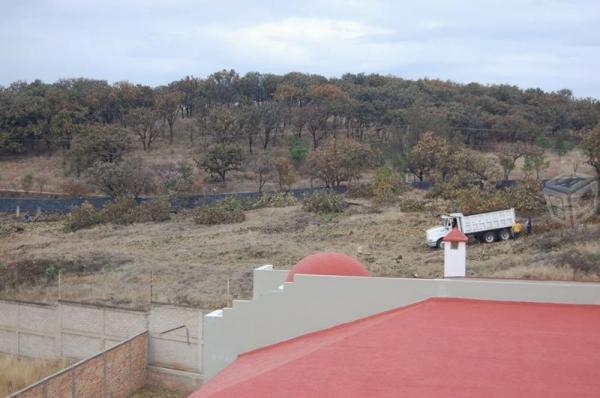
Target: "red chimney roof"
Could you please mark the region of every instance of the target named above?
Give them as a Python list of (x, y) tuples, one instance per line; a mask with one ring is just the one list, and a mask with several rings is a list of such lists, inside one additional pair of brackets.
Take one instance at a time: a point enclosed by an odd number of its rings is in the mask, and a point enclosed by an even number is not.
[(470, 300), (464, 299), (435, 298), (269, 346), (244, 354), (192, 394), (190, 398), (243, 397), (350, 397), (529, 397), (597, 397), (600, 390), (598, 367), (600, 363), (600, 306)]
[(458, 229), (459, 228), (454, 227), (451, 232), (446, 235), (443, 239), (443, 242), (466, 242), (468, 241), (468, 237)]

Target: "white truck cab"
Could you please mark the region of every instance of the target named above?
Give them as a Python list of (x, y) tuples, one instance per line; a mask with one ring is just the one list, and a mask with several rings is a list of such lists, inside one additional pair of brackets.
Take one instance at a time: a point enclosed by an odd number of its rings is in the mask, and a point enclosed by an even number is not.
[(512, 207), (511, 209), (490, 212), (471, 215), (466, 216), (461, 213), (451, 213), (441, 216), (442, 221), (442, 225), (428, 229), (426, 232), (426, 242), (429, 247), (441, 247), (443, 238), (450, 232), (453, 227), (456, 227), (470, 238), (480, 238), (487, 243), (491, 243), (498, 239), (503, 240), (511, 239), (511, 229), (515, 222), (515, 212)]

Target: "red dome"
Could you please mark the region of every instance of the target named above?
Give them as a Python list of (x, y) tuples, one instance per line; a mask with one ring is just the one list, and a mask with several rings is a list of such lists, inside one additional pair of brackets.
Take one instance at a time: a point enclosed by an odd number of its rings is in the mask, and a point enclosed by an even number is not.
[(311, 255), (304, 258), (295, 265), (289, 272), (286, 279), (287, 282), (293, 282), (295, 274), (330, 275), (347, 276), (370, 276), (369, 272), (359, 261), (354, 258), (344, 254), (332, 252), (324, 252)]

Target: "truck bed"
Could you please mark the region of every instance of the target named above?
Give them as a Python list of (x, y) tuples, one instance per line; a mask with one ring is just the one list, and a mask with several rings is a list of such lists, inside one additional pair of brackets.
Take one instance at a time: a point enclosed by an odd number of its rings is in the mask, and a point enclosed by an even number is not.
[(515, 213), (513, 209), (504, 210), (491, 212), (471, 215), (469, 216), (464, 216), (463, 221), (463, 233), (468, 234), (485, 231), (507, 228), (512, 228), (515, 222)]

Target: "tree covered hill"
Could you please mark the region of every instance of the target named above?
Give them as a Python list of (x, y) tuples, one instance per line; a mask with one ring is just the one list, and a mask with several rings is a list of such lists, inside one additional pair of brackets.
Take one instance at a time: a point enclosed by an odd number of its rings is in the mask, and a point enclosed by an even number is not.
[[(293, 72), (283, 75), (265, 74), (250, 72), (242, 76), (232, 70), (223, 70), (212, 74), (205, 79), (189, 76), (165, 86), (153, 87), (125, 82), (110, 84), (103, 80), (67, 79), (50, 84), (39, 81), (14, 83), (0, 90), (0, 153), (22, 154), (71, 147), (73, 140), (88, 137), (107, 127), (120, 129), (135, 139), (143, 149), (149, 149), (159, 140), (172, 143), (174, 139), (186, 139), (192, 142), (199, 136), (208, 137), (215, 142), (236, 142), (247, 147), (248, 152), (271, 148), (276, 137), (283, 134), (307, 136), (313, 148), (318, 148), (330, 135), (342, 134), (360, 141), (377, 142), (390, 153), (408, 153), (424, 131), (434, 131), (452, 142), (475, 146), (499, 142), (534, 142), (538, 140), (549, 140), (559, 146), (566, 141), (579, 141), (581, 134), (597, 124), (600, 113), (600, 104), (597, 100), (574, 98), (570, 91), (546, 92), (539, 89), (523, 89), (508, 85), (459, 84), (447, 81), (425, 79), (411, 80), (374, 74), (347, 74), (338, 79)], [(180, 132), (174, 132), (177, 119), (186, 120)]]

